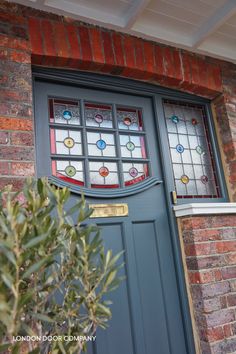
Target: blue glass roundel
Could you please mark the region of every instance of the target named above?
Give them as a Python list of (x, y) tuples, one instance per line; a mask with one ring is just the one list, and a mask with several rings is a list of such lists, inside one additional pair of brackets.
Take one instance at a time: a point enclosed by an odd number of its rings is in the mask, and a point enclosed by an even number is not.
[(96, 142), (96, 147), (97, 145), (98, 149), (103, 150), (106, 148), (106, 142), (103, 140), (101, 139)]
[(179, 117), (175, 115), (174, 114), (171, 118), (172, 122), (176, 124), (179, 122)]
[(184, 148), (183, 145), (180, 144), (179, 143), (176, 147), (177, 152), (182, 153), (184, 152)]
[(63, 118), (67, 120), (70, 120), (72, 117), (72, 113), (70, 111), (66, 110), (63, 112)]

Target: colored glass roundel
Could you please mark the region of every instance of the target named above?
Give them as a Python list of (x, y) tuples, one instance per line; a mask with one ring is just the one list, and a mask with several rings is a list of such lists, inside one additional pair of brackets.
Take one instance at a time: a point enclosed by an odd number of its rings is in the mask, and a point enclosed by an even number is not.
[(99, 124), (101, 124), (103, 122), (103, 118), (102, 114), (97, 113), (96, 115), (95, 113), (94, 120)]
[(203, 184), (207, 184), (208, 182), (208, 177), (206, 175), (202, 175), (204, 176), (201, 176), (201, 181)]
[(138, 171), (135, 167), (131, 167), (133, 168), (130, 168), (129, 172), (130, 176), (134, 178), (138, 176)]
[(175, 115), (174, 114), (171, 118), (172, 122), (176, 124), (179, 122), (179, 117)]
[(187, 175), (183, 175), (181, 178), (181, 182), (184, 184), (188, 184), (189, 182), (189, 177)]
[(67, 176), (72, 177), (76, 174), (76, 170), (74, 166), (72, 166), (68, 165), (65, 169), (65, 174), (66, 172)]
[(192, 121), (192, 125), (194, 125), (194, 126), (198, 124), (198, 123), (197, 119), (193, 118)]
[(107, 177), (109, 174), (109, 169), (106, 167), (104, 166), (99, 169), (99, 174), (103, 177)]
[(133, 142), (129, 141), (126, 145), (126, 146), (129, 151), (133, 151), (135, 148), (135, 144)]
[(72, 114), (69, 110), (65, 110), (64, 112), (63, 110), (63, 118), (67, 120), (70, 120), (72, 118)]
[(64, 139), (64, 145), (68, 148), (72, 148), (74, 146), (75, 142), (73, 138), (68, 137)]
[(199, 144), (196, 148), (197, 153), (200, 155), (204, 153), (204, 150)]
[(179, 143), (176, 147), (177, 152), (182, 153), (184, 152), (184, 148), (183, 145), (180, 144)]
[(130, 126), (132, 123), (132, 121), (130, 117), (126, 117), (123, 119), (123, 123), (127, 126)]
[(96, 142), (96, 147), (97, 145), (98, 149), (103, 150), (106, 148), (106, 142), (103, 140), (101, 139)]

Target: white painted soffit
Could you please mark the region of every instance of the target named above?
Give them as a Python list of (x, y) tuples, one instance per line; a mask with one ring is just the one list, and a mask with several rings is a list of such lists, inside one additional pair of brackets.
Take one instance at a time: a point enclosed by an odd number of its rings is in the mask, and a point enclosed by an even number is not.
[(190, 216), (193, 215), (216, 215), (231, 214), (235, 214), (235, 222), (236, 220), (236, 203), (193, 203), (191, 204), (186, 204), (174, 206), (173, 208), (176, 217)]
[(90, 23), (113, 29), (147, 39), (166, 44), (186, 49), (197, 53), (204, 54), (236, 63), (236, 0), (9, 0), (7, 1), (19, 3), (52, 13), (63, 15)]

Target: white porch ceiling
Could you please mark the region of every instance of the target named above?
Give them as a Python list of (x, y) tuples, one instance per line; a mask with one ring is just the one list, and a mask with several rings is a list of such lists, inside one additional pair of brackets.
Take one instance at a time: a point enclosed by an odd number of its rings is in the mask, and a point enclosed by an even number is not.
[(208, 55), (236, 63), (236, 0), (8, 0), (11, 2), (15, 2), (50, 12), (67, 16), (90, 23), (95, 24), (159, 42), (179, 47), (199, 53)]

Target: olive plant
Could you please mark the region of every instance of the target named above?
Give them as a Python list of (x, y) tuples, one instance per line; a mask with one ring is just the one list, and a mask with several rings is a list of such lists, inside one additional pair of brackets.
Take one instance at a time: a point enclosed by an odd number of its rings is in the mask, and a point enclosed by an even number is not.
[(35, 180), (31, 179), (26, 181), (23, 191), (23, 199), (9, 188), (2, 191), (0, 195), (0, 335), (1, 341), (0, 352), (9, 353), (59, 353), (68, 354), (86, 352), (86, 339), (94, 338), (98, 327), (106, 328), (111, 317), (110, 301), (104, 301), (104, 295), (117, 287), (121, 279), (118, 275), (120, 254), (113, 256), (111, 250), (105, 252), (99, 228), (86, 221), (93, 211), (88, 207), (83, 197), (71, 208), (68, 207), (70, 192), (67, 188), (58, 188), (52, 185), (45, 179)]

